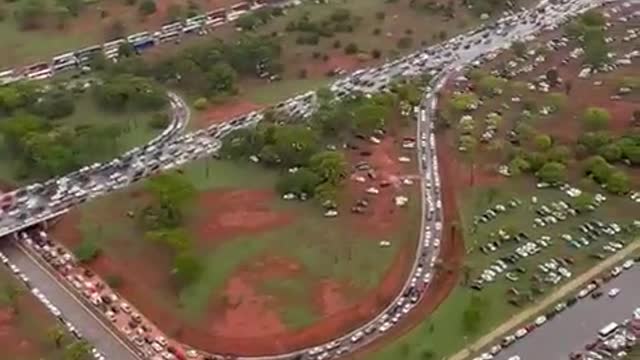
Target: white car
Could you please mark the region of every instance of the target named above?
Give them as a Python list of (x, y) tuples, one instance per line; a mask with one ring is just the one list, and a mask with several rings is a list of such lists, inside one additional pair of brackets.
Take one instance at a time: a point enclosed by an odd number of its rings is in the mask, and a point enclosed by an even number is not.
[(609, 297), (614, 298), (619, 294), (621, 290), (618, 288), (612, 288), (608, 293)]

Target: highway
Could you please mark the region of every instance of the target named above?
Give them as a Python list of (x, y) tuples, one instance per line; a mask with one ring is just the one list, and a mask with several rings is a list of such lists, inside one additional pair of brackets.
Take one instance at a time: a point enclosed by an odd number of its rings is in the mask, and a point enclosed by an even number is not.
[[(15, 214), (8, 214), (0, 219), (0, 232), (11, 233), (23, 227), (24, 222), (55, 211), (66, 209), (84, 201), (127, 186), (131, 183), (157, 172), (174, 168), (194, 159), (210, 155), (218, 150), (221, 138), (235, 129), (253, 125), (262, 119), (262, 113), (255, 112), (233, 119), (229, 122), (192, 133), (180, 135), (189, 117), (188, 106), (173, 93), (170, 100), (174, 117), (171, 125), (161, 136), (144, 146), (133, 150), (107, 164), (97, 164), (87, 170), (75, 172), (67, 176), (22, 189), (15, 193), (19, 205)], [(434, 72), (436, 79), (425, 98), (426, 111), (419, 114), (419, 136), (431, 133), (430, 116), (435, 105), (435, 92), (442, 85), (449, 70), (467, 65), (482, 56), (509, 46), (511, 42), (542, 30), (552, 28), (568, 17), (597, 5), (598, 1), (572, 0), (553, 8), (544, 0), (539, 7), (545, 11), (532, 10), (506, 17), (503, 34), (488, 29), (476, 31), (449, 41), (445, 44), (429, 48), (377, 68), (360, 70), (353, 75), (338, 81), (332, 86), (333, 92), (347, 94), (354, 91), (377, 92), (395, 77), (408, 73)], [(337, 352), (346, 347), (348, 353), (384, 335), (386, 324), (394, 325), (405, 314), (401, 307), (411, 307), (408, 296), (404, 295), (414, 280), (420, 281), (429, 272), (438, 254), (433, 242), (440, 239), (440, 215), (429, 216), (429, 211), (424, 211), (423, 229), (413, 270), (402, 293), (385, 311), (360, 328), (340, 337), (328, 344), (319, 344), (287, 354), (276, 354), (252, 359), (282, 359), (302, 356), (306, 359), (326, 359), (338, 356)], [(58, 298), (51, 299), (61, 301), (60, 308), (73, 312), (73, 297), (63, 296), (64, 288), (44, 272), (38, 273), (32, 261), (11, 250), (12, 257), (31, 278), (31, 272), (38, 287), (50, 286)], [(315, 107), (313, 93), (308, 93), (276, 105), (275, 110), (308, 117)], [(419, 146), (423, 179), (429, 179), (431, 184), (439, 184), (435, 154), (427, 147)], [(117, 340), (110, 344), (96, 343), (109, 359), (128, 359), (119, 353)], [(439, 185), (424, 190), (423, 197), (427, 204), (438, 204), (440, 200)], [(83, 328), (99, 328), (98, 321), (89, 316), (80, 319)], [(350, 344), (349, 337), (375, 326), (358, 344)], [(91, 339), (111, 336), (106, 332), (86, 336)], [(482, 36), (491, 31), (489, 42)]]
[[(571, 352), (579, 350), (584, 350), (584, 346), (596, 339), (598, 330), (612, 322), (620, 322), (630, 317), (634, 309), (640, 307), (640, 289), (638, 285), (640, 277), (640, 265), (636, 264), (632, 269), (625, 271), (619, 276), (602, 287), (603, 295), (598, 299), (594, 300), (590, 296), (579, 301), (572, 307), (567, 309), (524, 338), (519, 340), (493, 359), (498, 360), (506, 360), (515, 355), (519, 355), (522, 360), (566, 360)], [(622, 291), (613, 299), (606, 295), (611, 288), (618, 288)]]
[(120, 360), (140, 360), (115, 334), (86, 307), (63, 285), (58, 281), (56, 277), (43, 267), (27, 253), (10, 243), (4, 243), (0, 248), (5, 255), (29, 278), (31, 283), (39, 289), (62, 313), (63, 317), (71, 323), (82, 333), (83, 337), (101, 352), (107, 355), (107, 359)]

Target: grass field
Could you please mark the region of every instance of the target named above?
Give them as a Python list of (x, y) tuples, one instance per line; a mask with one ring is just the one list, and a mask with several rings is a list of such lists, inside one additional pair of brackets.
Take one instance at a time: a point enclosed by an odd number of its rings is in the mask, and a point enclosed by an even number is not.
[[(508, 181), (491, 190), (480, 188), (468, 191), (460, 197), (464, 202), (460, 203), (461, 224), (465, 233), (465, 243), (468, 253), (464, 265), (470, 269), (471, 280), (483, 269), (496, 259), (512, 251), (514, 246), (510, 245), (505, 249), (487, 256), (477, 250), (477, 246), (487, 243), (487, 234), (509, 226), (524, 231), (534, 239), (543, 234), (550, 234), (555, 244), (539, 254), (523, 260), (517, 264), (527, 270), (527, 276), (521, 276), (521, 280), (514, 283), (507, 280), (502, 276), (495, 282), (486, 287), (479, 293), (460, 284), (435, 312), (431, 315), (429, 319), (388, 347), (375, 354), (368, 356), (367, 360), (412, 359), (440, 359), (461, 350), (475, 339), (498, 325), (522, 309), (506, 303), (508, 289), (514, 287), (525, 293), (532, 283), (528, 277), (536, 271), (535, 266), (551, 257), (570, 256), (575, 260), (575, 265), (569, 269), (574, 277), (595, 264), (596, 260), (589, 258), (588, 254), (597, 249), (592, 246), (589, 250), (569, 248), (558, 236), (562, 233), (577, 234), (575, 227), (582, 221), (593, 218), (615, 220), (621, 224), (628, 220), (637, 219), (638, 206), (627, 199), (610, 197), (605, 204), (592, 215), (579, 217), (545, 228), (532, 228), (533, 212), (527, 202), (511, 213), (502, 215), (487, 226), (471, 234), (471, 219), (486, 210), (488, 194), (493, 197), (493, 205), (515, 197), (524, 200), (536, 195), (541, 203), (551, 200), (556, 201), (568, 197), (555, 190), (536, 190), (532, 181)], [(468, 333), (463, 326), (463, 310), (469, 306), (472, 297), (480, 293), (486, 304), (476, 333)], [(545, 294), (552, 292), (555, 287), (544, 287)], [(538, 295), (533, 298), (537, 301), (546, 295)], [(427, 357), (426, 353), (434, 353), (433, 357)]]
[[(188, 318), (197, 319), (206, 308), (213, 294), (220, 293), (225, 283), (238, 266), (265, 251), (296, 260), (305, 270), (306, 274), (300, 277), (269, 280), (266, 289), (287, 296), (295, 296), (309, 279), (331, 278), (347, 282), (359, 289), (370, 289), (379, 283), (388, 267), (380, 264), (389, 264), (400, 245), (414, 238), (415, 228), (409, 226), (396, 234), (392, 247), (381, 252), (377, 242), (386, 238), (375, 239), (352, 233), (342, 226), (327, 226), (327, 221), (318, 210), (305, 204), (273, 200), (269, 206), (278, 211), (296, 212), (299, 220), (289, 226), (255, 234), (234, 236), (232, 241), (211, 240), (211, 245), (203, 245), (201, 249), (206, 268), (201, 279), (180, 292), (179, 299), (181, 310)], [(274, 185), (275, 175), (254, 165), (232, 163), (224, 161), (203, 160), (188, 166), (184, 173), (200, 191), (246, 189), (269, 189)], [(113, 211), (113, 207), (122, 202), (129, 195), (122, 193), (106, 199), (86, 205), (83, 212), (81, 229), (84, 237), (98, 240), (107, 254), (120, 254), (121, 239), (129, 239), (141, 236), (133, 230), (135, 223), (130, 220), (104, 222), (108, 218), (103, 214)], [(129, 247), (131, 254), (143, 253), (148, 247), (155, 245), (135, 240)], [(408, 210), (410, 218), (417, 219), (419, 204), (413, 204)], [(291, 318), (308, 317), (298, 306)], [(128, 202), (127, 208), (135, 208), (135, 203)], [(199, 243), (207, 244), (209, 239), (199, 239)]]

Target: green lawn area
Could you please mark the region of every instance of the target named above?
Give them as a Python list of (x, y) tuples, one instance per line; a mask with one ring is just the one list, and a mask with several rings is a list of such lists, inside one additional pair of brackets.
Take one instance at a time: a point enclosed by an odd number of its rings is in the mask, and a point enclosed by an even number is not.
[[(74, 113), (67, 117), (53, 121), (56, 126), (76, 126), (92, 124), (124, 124), (123, 131), (114, 141), (113, 145), (110, 149), (99, 157), (95, 158), (94, 161), (106, 161), (136, 146), (146, 142), (158, 134), (161, 131), (151, 128), (148, 124), (152, 117), (152, 112), (135, 112), (133, 111), (121, 113), (106, 112), (98, 108), (94, 101), (89, 93), (77, 95), (75, 103), (75, 109)], [(32, 181), (28, 179), (26, 180), (18, 178), (17, 169), (18, 164), (15, 159), (11, 157), (7, 151), (0, 151), (0, 181), (7, 183), (20, 185)], [(4, 147), (3, 139), (0, 135), (0, 148)]]
[[(204, 275), (177, 294), (160, 293), (168, 289), (156, 289), (159, 293), (155, 298), (186, 320), (197, 321), (210, 304), (212, 299), (221, 296), (221, 291), (229, 277), (241, 265), (258, 256), (269, 254), (297, 260), (304, 271), (302, 275), (291, 279), (283, 278), (272, 279), (263, 289), (267, 294), (280, 295), (282, 299), (301, 298), (278, 308), (285, 322), (295, 328), (309, 324), (318, 316), (312, 306), (311, 293), (306, 291), (309, 285), (324, 279), (331, 279), (348, 284), (356, 294), (373, 288), (380, 282), (393, 258), (400, 247), (417, 238), (420, 207), (418, 201), (410, 202), (406, 210), (409, 218), (393, 237), (377, 238), (356, 233), (338, 219), (326, 219), (320, 209), (312, 203), (288, 202), (277, 198), (268, 205), (277, 210), (283, 210), (298, 214), (296, 222), (288, 226), (245, 236), (236, 236), (228, 241), (200, 239), (200, 244), (214, 244), (198, 246), (198, 250), (205, 264)], [(128, 197), (129, 191), (114, 194), (106, 198), (83, 205), (80, 229), (85, 240), (90, 239), (98, 242), (107, 256), (131, 258), (136, 261), (148, 257), (150, 267), (169, 274), (169, 270), (155, 263), (152, 258), (158, 253), (157, 245), (143, 239), (143, 235), (137, 229), (135, 220), (123, 216), (127, 209), (135, 209), (138, 205)], [(208, 159), (203, 159), (188, 165), (182, 170), (199, 191), (220, 190), (272, 189), (278, 175), (255, 164)], [(380, 248), (379, 240), (390, 240), (393, 245), (388, 248)], [(135, 185), (131, 191), (138, 189), (143, 185)], [(127, 254), (122, 254), (123, 247), (127, 247)], [(119, 213), (114, 220), (114, 208)], [(339, 224), (329, 226), (332, 221)]]
[[(466, 200), (460, 203), (461, 224), (465, 233), (465, 246), (470, 250), (488, 241), (488, 234), (502, 228), (511, 227), (525, 232), (534, 240), (545, 233), (552, 237), (553, 245), (534, 256), (521, 260), (517, 265), (527, 269), (527, 274), (521, 276), (521, 281), (513, 283), (498, 275), (496, 282), (485, 287), (480, 294), (485, 301), (486, 307), (476, 333), (467, 334), (463, 326), (463, 311), (469, 304), (473, 295), (478, 293), (460, 284), (432, 315), (424, 322), (389, 346), (367, 357), (368, 360), (380, 360), (403, 359), (409, 360), (438, 359), (451, 355), (472, 343), (474, 339), (494, 328), (521, 309), (507, 303), (507, 291), (514, 286), (521, 292), (528, 292), (532, 283), (529, 278), (535, 270), (535, 266), (555, 256), (571, 256), (577, 262), (569, 269), (574, 277), (594, 265), (597, 261), (586, 256), (602, 246), (602, 242), (592, 245), (587, 249), (574, 249), (559, 238), (560, 233), (578, 234), (575, 226), (588, 219), (598, 219), (604, 221), (615, 221), (622, 225), (627, 221), (636, 218), (638, 213), (638, 205), (625, 198), (610, 196), (603, 206), (590, 215), (585, 215), (543, 228), (532, 228), (533, 211), (529, 207), (531, 196), (536, 195), (540, 204), (562, 199), (568, 202), (568, 197), (556, 190), (539, 190), (534, 188), (531, 180), (511, 180), (491, 190), (484, 188), (477, 188), (459, 197)], [(489, 206), (488, 197), (493, 205), (517, 197), (524, 202), (520, 207), (511, 212), (498, 215), (497, 219), (490, 223), (479, 227), (475, 233), (471, 234), (471, 223), (473, 216), (482, 213)], [(471, 280), (489, 264), (499, 257), (511, 252), (518, 245), (508, 244), (505, 249), (488, 256), (477, 250), (471, 251), (467, 256), (465, 264), (471, 271)], [(554, 287), (544, 287), (545, 293), (550, 293)], [(544, 295), (534, 297), (534, 301), (541, 299)], [(433, 353), (435, 357), (428, 357), (427, 353)]]
[(4, 20), (0, 21), (0, 49), (3, 55), (0, 58), (0, 68), (25, 65), (39, 61), (46, 60), (52, 56), (76, 49), (84, 45), (90, 45), (94, 40), (95, 34), (90, 32), (72, 33), (57, 33), (55, 29), (45, 35), (42, 31), (20, 31), (12, 14), (16, 7), (15, 4), (4, 3), (3, 8), (7, 15)]
[(241, 94), (242, 98), (255, 103), (265, 105), (271, 105), (288, 98), (307, 91), (317, 89), (329, 84), (332, 79), (328, 78), (319, 78), (297, 79), (292, 78), (280, 81), (253, 86), (243, 85), (247, 89)]

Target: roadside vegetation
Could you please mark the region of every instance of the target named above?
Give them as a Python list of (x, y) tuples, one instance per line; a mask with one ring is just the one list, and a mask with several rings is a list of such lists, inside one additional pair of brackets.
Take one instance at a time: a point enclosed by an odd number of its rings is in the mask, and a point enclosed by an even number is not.
[(8, 359), (17, 360), (28, 360), (44, 358), (54, 360), (89, 360), (91, 356), (87, 342), (76, 340), (56, 319), (52, 317), (40, 303), (6, 271), (2, 270), (0, 274), (0, 311), (2, 330), (2, 336), (0, 336), (0, 344), (3, 350), (2, 355)]
[(118, 76), (101, 81), (54, 82), (49, 84), (20, 83), (2, 87), (0, 91), (0, 144), (2, 151), (0, 166), (3, 170), (1, 180), (5, 183), (14, 185), (61, 175), (83, 166), (115, 156), (127, 149), (145, 141), (168, 124), (167, 116), (162, 110), (167, 101), (163, 90), (149, 80), (130, 76)]
[(512, 315), (543, 298), (561, 284), (578, 275), (637, 239), (639, 235), (637, 157), (638, 145), (637, 64), (624, 61), (634, 49), (628, 38), (629, 25), (609, 19), (614, 25), (605, 30), (603, 14), (588, 12), (566, 27), (567, 40), (514, 44), (511, 50), (479, 68), (468, 69), (464, 76), (453, 79), (440, 99), (438, 141), (446, 146), (439, 153), (447, 185), (456, 188), (459, 219), (450, 226), (464, 235), (466, 254), (457, 285), (429, 319), (390, 346), (367, 358), (376, 360), (393, 359), (439, 359), (456, 353)]

